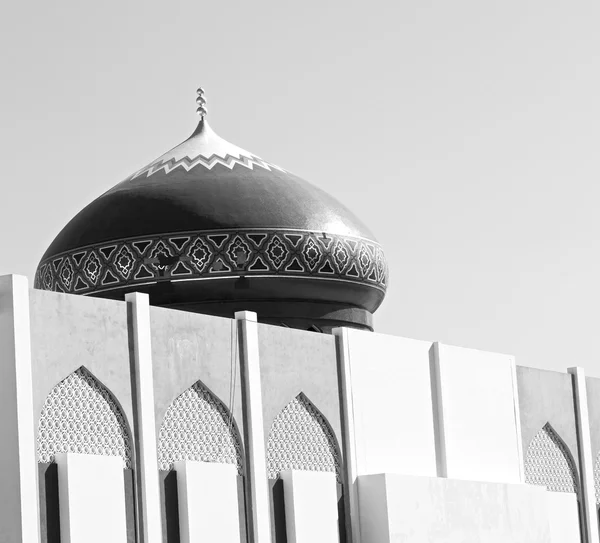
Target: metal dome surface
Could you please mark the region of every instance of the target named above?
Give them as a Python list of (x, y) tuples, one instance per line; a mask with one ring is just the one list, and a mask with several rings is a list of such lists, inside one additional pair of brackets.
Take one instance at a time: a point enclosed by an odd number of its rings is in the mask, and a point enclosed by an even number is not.
[[(383, 300), (387, 283), (387, 268), (383, 252), (366, 226), (338, 201), (320, 189), (279, 167), (222, 139), (207, 125), (205, 103), (199, 102), (200, 123), (188, 139), (98, 197), (71, 220), (52, 242), (39, 264), (35, 281), (36, 288), (79, 294), (120, 298), (129, 291), (149, 291), (152, 304), (182, 307), (200, 311), (226, 302), (233, 308), (252, 306), (251, 302), (267, 303), (270, 313), (288, 314), (281, 303), (314, 303), (328, 305), (326, 312), (373, 312)], [(369, 328), (370, 317), (358, 318)]]

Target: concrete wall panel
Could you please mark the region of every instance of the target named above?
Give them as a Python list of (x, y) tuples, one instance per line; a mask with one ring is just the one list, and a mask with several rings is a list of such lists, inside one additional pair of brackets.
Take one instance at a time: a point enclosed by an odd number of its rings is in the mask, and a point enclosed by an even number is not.
[(265, 438), (267, 439), (274, 419), (285, 406), (302, 391), (328, 421), (334, 432), (339, 444), (341, 444), (341, 428), (335, 343), (333, 336), (329, 335), (262, 324), (258, 324), (258, 330), (264, 425)]
[(281, 473), (281, 478), (283, 482), (287, 539), (287, 543), (339, 543), (338, 522), (337, 489), (335, 475), (330, 473), (289, 470)]
[(434, 400), (436, 404), (440, 430), (440, 454), (444, 466), (442, 471), (445, 476), (460, 479), (514, 483), (522, 482), (522, 460), (520, 456), (520, 439), (515, 399), (516, 385), (514, 378), (514, 358), (510, 356), (438, 344), (436, 357), (436, 394)]
[(417, 541), (421, 543), (455, 543), (474, 542), (497, 543), (547, 543), (551, 541), (547, 512), (546, 492), (543, 488), (519, 484), (486, 483), (438, 478), (418, 477), (386, 474), (359, 476), (360, 513), (362, 541), (370, 543), (388, 543), (404, 541)]
[(358, 475), (391, 472), (418, 475), (436, 475), (436, 463), (430, 375), (429, 351), (432, 343), (354, 330), (349, 330), (349, 355), (355, 431), (355, 440)]
[(524, 459), (531, 441), (548, 421), (568, 448), (579, 471), (579, 455), (577, 441), (573, 384), (571, 375), (558, 372), (517, 366), (517, 379), (519, 392), (520, 416)]
[(58, 473), (61, 543), (127, 543), (127, 532), (125, 490), (122, 462), (119, 457), (64, 453), (56, 454)]
[(179, 512), (180, 538), (181, 543), (191, 543), (203, 541), (225, 543), (240, 543), (240, 527), (237, 474), (235, 466), (224, 464), (185, 461), (176, 463)]
[(234, 320), (156, 307), (150, 307), (153, 370), (155, 386), (154, 396), (155, 402), (157, 433), (160, 428), (166, 411), (174, 399), (199, 380), (230, 410), (231, 404), (231, 389), (234, 385), (233, 410), (234, 418), (243, 438), (241, 408), (241, 384), (239, 358), (235, 344), (235, 329)]
[(30, 296), (32, 368), (34, 388), (34, 412), (38, 417), (46, 397), (55, 385), (81, 366), (85, 366), (112, 394), (122, 409), (131, 428), (133, 413), (130, 370), (130, 355), (127, 322), (127, 308), (125, 302), (85, 297), (31, 289)]
[(577, 499), (575, 494), (555, 492), (546, 492), (547, 508), (547, 513), (549, 522), (550, 534), (550, 541), (553, 543), (580, 543), (581, 539), (579, 520), (579, 515)]

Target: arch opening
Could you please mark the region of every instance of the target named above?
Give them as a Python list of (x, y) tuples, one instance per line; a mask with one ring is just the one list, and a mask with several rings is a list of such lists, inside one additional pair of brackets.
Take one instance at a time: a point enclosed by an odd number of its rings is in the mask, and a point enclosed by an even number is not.
[(233, 464), (237, 467), (238, 475), (243, 475), (243, 454), (238, 430), (228, 409), (208, 388), (198, 381), (175, 399), (166, 411), (159, 433), (158, 446), (158, 461), (160, 470), (170, 470), (177, 461), (187, 460)]
[(571, 493), (578, 494), (577, 469), (571, 453), (566, 445), (550, 424), (546, 423), (542, 429), (535, 435), (528, 448), (525, 460), (525, 479), (526, 483), (546, 486), (549, 491)]
[(39, 463), (53, 462), (57, 453), (69, 453), (92, 454), (110, 456), (120, 456), (123, 460), (124, 469), (133, 468), (133, 456), (131, 439), (125, 417), (110, 391), (105, 387), (87, 370), (82, 366), (57, 384), (46, 397), (39, 420), (37, 439), (37, 454)]
[(342, 483), (340, 456), (336, 438), (329, 424), (325, 418), (302, 392), (287, 404), (274, 420), (269, 433), (267, 447), (267, 470), (269, 479), (277, 479), (281, 471), (292, 469), (311, 471), (335, 472), (337, 483)]

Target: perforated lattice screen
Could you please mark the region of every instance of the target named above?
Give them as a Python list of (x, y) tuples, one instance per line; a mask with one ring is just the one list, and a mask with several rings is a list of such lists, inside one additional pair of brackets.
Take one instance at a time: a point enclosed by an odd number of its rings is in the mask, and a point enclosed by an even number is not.
[(165, 470), (172, 468), (175, 461), (188, 460), (234, 464), (238, 467), (238, 473), (242, 475), (242, 452), (237, 432), (224, 405), (208, 390), (200, 383), (196, 383), (175, 399), (166, 412), (159, 434), (158, 457), (160, 469)]
[(39, 462), (52, 462), (56, 453), (76, 453), (119, 456), (123, 459), (125, 467), (130, 468), (132, 464), (132, 456), (131, 443), (124, 417), (109, 391), (104, 387), (84, 368), (80, 368), (54, 387), (45, 400), (38, 426), (37, 449)]
[(546, 424), (533, 439), (527, 451), (525, 462), (525, 478), (527, 483), (546, 486), (548, 490), (558, 492), (577, 493), (577, 472), (571, 455), (566, 446), (550, 425)]
[(305, 396), (300, 394), (285, 407), (274, 420), (269, 435), (267, 449), (267, 462), (268, 476), (272, 479), (277, 478), (281, 471), (289, 469), (335, 472), (337, 480), (341, 483), (340, 472), (340, 464), (334, 435), (325, 419)]
[(596, 498), (596, 503), (600, 506), (600, 453), (598, 453), (595, 460), (593, 473), (594, 475), (595, 492)]

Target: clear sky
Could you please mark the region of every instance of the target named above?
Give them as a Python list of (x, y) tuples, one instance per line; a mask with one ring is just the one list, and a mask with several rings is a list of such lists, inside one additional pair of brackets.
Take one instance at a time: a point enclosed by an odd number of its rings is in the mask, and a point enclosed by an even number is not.
[(596, 0), (452, 0), (253, 2), (166, 1), (40, 2), (8, 2), (0, 20), (0, 87), (2, 170), (0, 198), (0, 273), (26, 274), (32, 280), (37, 262), (52, 239), (75, 213), (110, 187), (187, 137), (195, 126), (195, 89), (205, 87), (211, 126), (225, 138), (313, 182), (340, 199), (365, 221), (385, 248), (392, 273), (387, 299), (375, 317), (380, 332), (514, 354), (519, 364), (560, 370), (573, 365), (585, 366), (589, 374), (600, 376), (600, 102), (600, 3)]

